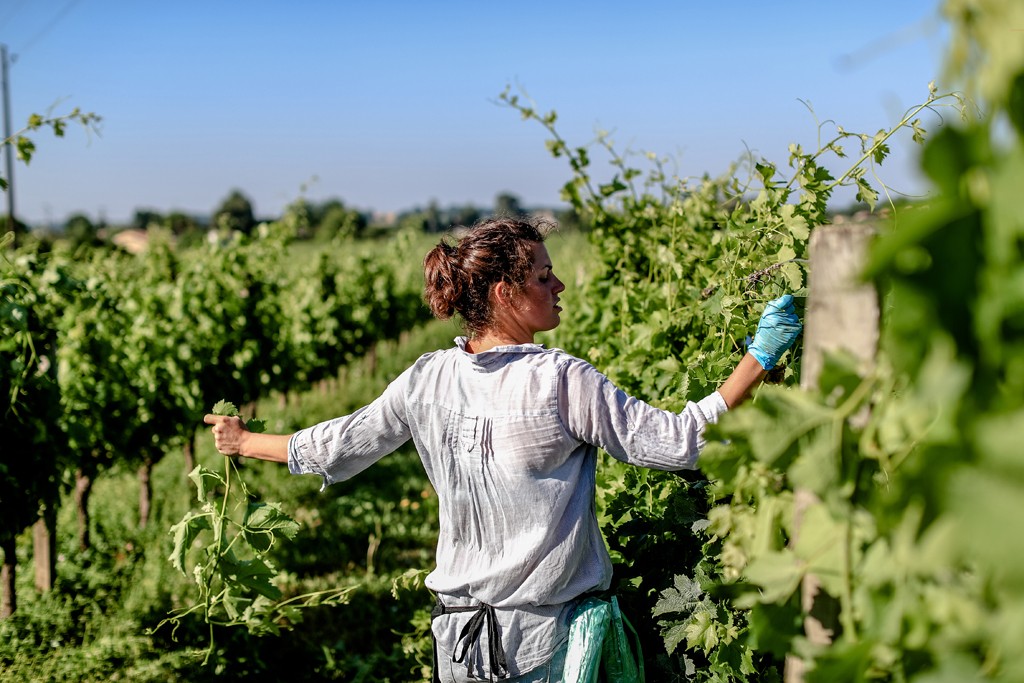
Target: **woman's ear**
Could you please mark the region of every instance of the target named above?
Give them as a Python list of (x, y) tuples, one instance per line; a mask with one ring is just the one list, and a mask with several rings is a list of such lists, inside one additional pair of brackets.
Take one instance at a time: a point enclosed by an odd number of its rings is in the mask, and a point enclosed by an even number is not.
[(493, 303), (497, 306), (503, 308), (509, 308), (514, 307), (515, 300), (513, 288), (506, 281), (499, 281), (493, 285), (492, 291)]

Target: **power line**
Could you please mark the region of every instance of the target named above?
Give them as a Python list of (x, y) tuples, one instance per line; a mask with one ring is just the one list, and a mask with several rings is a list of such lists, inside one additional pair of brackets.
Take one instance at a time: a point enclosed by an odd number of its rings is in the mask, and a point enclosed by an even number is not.
[(6, 25), (8, 21), (17, 14), (17, 13), (29, 0), (21, 0), (18, 2), (16, 2), (13, 6), (1, 20), (0, 18), (0, 26)]
[(19, 50), (18, 54), (22, 55), (35, 43), (47, 35), (70, 11), (81, 0), (71, 0), (66, 3), (48, 23)]
[(883, 54), (892, 52), (896, 49), (916, 42), (922, 39), (936, 34), (940, 27), (940, 18), (936, 15), (931, 15), (887, 34), (867, 44), (863, 45), (858, 49), (839, 58), (836, 63), (837, 68), (843, 71), (850, 71), (862, 66), (871, 59)]

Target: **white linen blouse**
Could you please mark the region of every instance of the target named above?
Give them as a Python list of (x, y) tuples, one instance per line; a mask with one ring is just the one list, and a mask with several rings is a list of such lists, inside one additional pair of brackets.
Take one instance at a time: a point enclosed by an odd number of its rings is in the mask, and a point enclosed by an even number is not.
[[(595, 514), (595, 479), (598, 448), (629, 464), (663, 470), (696, 469), (704, 427), (728, 409), (717, 391), (677, 413), (659, 409), (622, 392), (592, 365), (561, 350), (537, 344), (507, 345), (476, 354), (466, 351), (466, 337), (458, 337), (455, 347), (425, 354), (393, 381), (378, 399), (355, 412), (299, 431), (289, 440), (289, 471), (321, 475), (324, 486), (350, 478), (412, 439), (439, 500), (440, 518), (435, 567), (425, 583), (447, 605), (485, 604), (495, 608), (510, 675), (519, 675), (546, 661), (567, 636), (568, 608), (580, 594), (608, 589), (613, 568)], [(461, 629), (473, 613), (455, 613), (434, 620), (433, 628), (440, 650), (450, 657)], [(487, 676), (486, 656), (475, 659), (480, 674)], [(479, 652), (488, 652), (485, 632)]]

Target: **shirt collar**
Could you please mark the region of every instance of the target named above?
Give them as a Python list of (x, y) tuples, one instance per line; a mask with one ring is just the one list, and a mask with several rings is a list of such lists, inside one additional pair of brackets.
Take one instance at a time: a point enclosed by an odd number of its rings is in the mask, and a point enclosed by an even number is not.
[(494, 347), (486, 351), (478, 353), (471, 353), (466, 350), (466, 345), (468, 341), (468, 337), (464, 336), (460, 336), (455, 338), (454, 342), (459, 349), (468, 356), (477, 358), (483, 361), (489, 354), (510, 353), (535, 353), (545, 351), (546, 347), (542, 344), (536, 343), (514, 344), (502, 345)]

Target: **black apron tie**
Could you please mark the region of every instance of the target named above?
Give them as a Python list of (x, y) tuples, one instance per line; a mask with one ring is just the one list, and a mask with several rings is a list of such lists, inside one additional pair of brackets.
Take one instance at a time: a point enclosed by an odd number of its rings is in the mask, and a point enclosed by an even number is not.
[[(439, 598), (431, 614), (432, 619), (445, 613), (468, 612), (476, 612), (463, 628), (456, 643), (455, 652), (452, 657), (453, 662), (466, 664), (470, 678), (475, 678), (472, 672), (471, 661), (467, 661), (470, 650), (479, 651), (481, 635), (485, 621), (487, 625), (488, 647), (489, 680), (493, 682), (495, 674), (499, 680), (509, 676), (505, 654), (501, 644), (500, 633), (494, 607), (483, 603), (471, 606), (445, 606)], [(436, 681), (437, 651), (436, 640), (434, 645), (435, 677)]]

